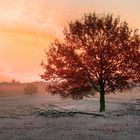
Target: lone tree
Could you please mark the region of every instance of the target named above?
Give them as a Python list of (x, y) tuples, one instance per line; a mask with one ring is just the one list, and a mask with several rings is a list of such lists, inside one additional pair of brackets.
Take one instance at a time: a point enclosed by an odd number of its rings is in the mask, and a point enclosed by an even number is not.
[(51, 92), (53, 94), (59, 94), (63, 97), (70, 97), (76, 99), (81, 99), (85, 96), (93, 96), (97, 91), (100, 95), (100, 112), (105, 111), (105, 94), (112, 92), (125, 90), (133, 87), (140, 82), (140, 37), (137, 30), (130, 29), (128, 25), (125, 21), (121, 22), (119, 17), (114, 18), (112, 14), (102, 15), (98, 15), (95, 13), (85, 14), (82, 19), (69, 23), (68, 27), (64, 31), (64, 40), (62, 41), (56, 40), (51, 44), (48, 52), (46, 52), (46, 62), (42, 62), (42, 66), (45, 71), (41, 76), (41, 78), (47, 81), (49, 80), (50, 82), (47, 87), (46, 90)]

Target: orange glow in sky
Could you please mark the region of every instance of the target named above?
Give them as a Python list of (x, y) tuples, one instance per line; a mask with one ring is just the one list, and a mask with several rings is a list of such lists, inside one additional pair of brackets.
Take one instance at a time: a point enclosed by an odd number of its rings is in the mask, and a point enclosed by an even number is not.
[(4, 81), (14, 79), (19, 80), (23, 82), (29, 81), (40, 80), (39, 74), (41, 74), (41, 70), (40, 63), (43, 58), (44, 54), (44, 49), (48, 47), (50, 42), (51, 42), (56, 38), (62, 38), (62, 32), (65, 25), (70, 21), (75, 18), (79, 18), (83, 13), (95, 11), (99, 13), (112, 13), (116, 15), (120, 15), (122, 19), (126, 20), (130, 23), (131, 27), (135, 27), (140, 28), (140, 1), (136, 0), (76, 0), (31, 0), (0, 0), (0, 81)]

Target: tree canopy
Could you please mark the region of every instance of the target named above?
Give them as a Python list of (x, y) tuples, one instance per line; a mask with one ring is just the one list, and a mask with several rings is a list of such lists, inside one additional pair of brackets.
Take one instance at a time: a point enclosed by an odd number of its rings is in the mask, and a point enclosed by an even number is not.
[(140, 37), (138, 33), (138, 30), (129, 28), (129, 26), (126, 21), (121, 22), (120, 17), (115, 17), (111, 14), (104, 15), (106, 14), (99, 15), (95, 13), (90, 13), (84, 15), (82, 19), (77, 20), (70, 22), (68, 26), (64, 31), (64, 41), (55, 40), (50, 46), (50, 50), (46, 53), (46, 62), (41, 63), (45, 73), (41, 75), (41, 78), (47, 81), (54, 81), (49, 83), (46, 89), (53, 94), (59, 94), (64, 97), (69, 97), (77, 99), (81, 99), (86, 96), (93, 96), (96, 92), (100, 93), (100, 111), (105, 111), (105, 101), (104, 97), (106, 93), (114, 92), (118, 90), (120, 91), (132, 88), (138, 83), (140, 82)]

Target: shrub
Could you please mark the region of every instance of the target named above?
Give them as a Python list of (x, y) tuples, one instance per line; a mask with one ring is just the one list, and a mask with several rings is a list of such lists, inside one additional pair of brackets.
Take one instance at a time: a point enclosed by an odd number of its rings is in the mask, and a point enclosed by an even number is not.
[(37, 93), (38, 91), (38, 87), (36, 85), (32, 84), (27, 84), (24, 88), (24, 94), (27, 95), (32, 95)]

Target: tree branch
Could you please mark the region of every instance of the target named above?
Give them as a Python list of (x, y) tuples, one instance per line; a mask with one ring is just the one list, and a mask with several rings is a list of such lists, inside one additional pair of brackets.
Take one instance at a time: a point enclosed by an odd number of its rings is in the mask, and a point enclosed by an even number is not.
[(33, 110), (32, 110), (31, 114), (34, 115), (40, 116), (53, 117), (58, 117), (67, 116), (71, 116), (71, 117), (77, 114), (88, 115), (93, 115), (101, 117), (105, 117), (104, 115), (99, 113), (93, 112), (86, 112), (74, 110), (70, 110), (61, 108), (55, 105), (46, 105), (48, 106), (43, 106), (43, 108), (36, 108)]

